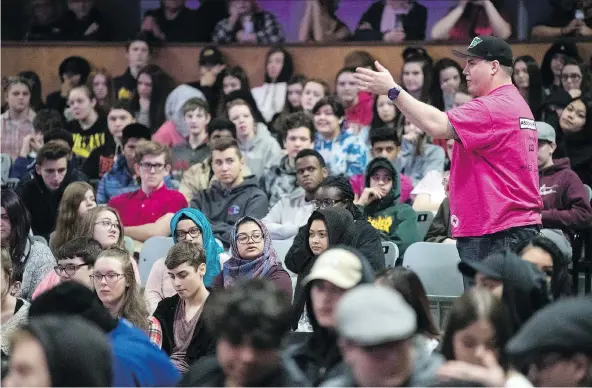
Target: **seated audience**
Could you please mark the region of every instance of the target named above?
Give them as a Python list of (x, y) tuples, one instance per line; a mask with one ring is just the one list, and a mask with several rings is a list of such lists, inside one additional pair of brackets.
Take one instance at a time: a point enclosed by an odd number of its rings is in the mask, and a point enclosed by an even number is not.
[(14, 296), (11, 292), (15, 283), (15, 272), (13, 268), (13, 263), (9, 251), (3, 247), (1, 250), (1, 263), (2, 267), (0, 300), (1, 304), (1, 323), (0, 327), (1, 347), (1, 358), (3, 363), (11, 354), (10, 339), (20, 328), (27, 323), (28, 312), (30, 304), (25, 300)]
[(246, 43), (264, 45), (268, 45), (282, 42), (285, 40), (281, 26), (276, 19), (274, 15), (259, 8), (255, 1), (249, 0), (228, 0), (228, 17), (219, 21), (216, 25), (212, 34), (212, 41), (217, 44), (234, 43)]
[(113, 362), (113, 374), (111, 383), (107, 385), (123, 387), (146, 386), (172, 386), (176, 385), (180, 377), (178, 372), (165, 354), (150, 342), (148, 336), (143, 332), (124, 319), (112, 316), (93, 291), (75, 281), (61, 284), (41, 295), (31, 303), (29, 319), (50, 315), (56, 315), (61, 317), (74, 315), (81, 316), (95, 324), (105, 333), (111, 346)]
[(561, 71), (561, 84), (565, 90), (574, 98), (579, 97), (589, 92), (590, 88), (590, 75), (584, 64), (580, 59), (566, 58)]
[(107, 41), (111, 40), (111, 36), (112, 30), (108, 23), (109, 19), (104, 16), (95, 5), (95, 0), (86, 0), (82, 1), (76, 0), (67, 0), (68, 9), (61, 22), (61, 28), (62, 40), (69, 41)]
[(487, 289), (503, 301), (509, 309), (510, 318), (516, 330), (542, 307), (549, 303), (549, 291), (545, 274), (538, 269), (536, 265), (522, 259), (507, 249), (490, 255), (481, 262), (467, 261), (461, 261), (458, 266), (459, 270), (465, 277), (474, 278), (477, 287)]
[(113, 86), (113, 80), (111, 75), (105, 68), (101, 68), (92, 71), (89, 76), (87, 81), (87, 85), (94, 95), (97, 101), (97, 105), (96, 108), (102, 113), (107, 114), (116, 99)]
[(124, 146), (122, 145), (123, 131), (129, 124), (135, 123), (135, 119), (132, 111), (127, 101), (117, 101), (109, 107), (107, 118), (107, 126), (111, 136), (106, 136), (105, 143), (91, 151), (82, 168), (83, 171), (88, 178), (92, 180), (101, 179), (105, 174), (111, 170), (116, 160), (122, 156)]
[(325, 81), (318, 79), (313, 78), (306, 81), (304, 85), (301, 97), (301, 107), (305, 112), (312, 113), (313, 109), (318, 101), (325, 97), (329, 97), (331, 95), (329, 85)]
[(170, 151), (167, 146), (150, 141), (145, 141), (137, 145), (134, 168), (141, 181), (140, 189), (132, 192), (119, 195), (109, 200), (108, 205), (116, 209), (121, 215), (122, 222), (125, 227), (125, 234), (135, 240), (142, 242), (153, 236), (170, 236), (169, 222), (175, 212), (187, 206), (187, 202), (183, 195), (166, 187), (164, 183), (165, 176), (169, 174), (171, 168), (170, 161)]
[(286, 49), (278, 46), (270, 49), (267, 54), (266, 58), (265, 75), (264, 84), (250, 90), (258, 108), (262, 114), (265, 122), (270, 122), (275, 115), (283, 111), (287, 92), (287, 83), (294, 73), (294, 69), (292, 57)]
[(508, 39), (512, 33), (512, 26), (505, 20), (504, 13), (500, 11), (502, 2), (498, 0), (477, 1), (459, 0), (457, 6), (450, 9), (447, 15), (442, 18), (432, 27), (431, 34), (432, 39), (437, 40), (441, 40), (464, 41), (476, 36), (496, 36), (503, 39)]
[(555, 300), (572, 295), (570, 270), (569, 267), (570, 261), (566, 255), (554, 241), (542, 235), (523, 241), (515, 247), (515, 252), (520, 255), (523, 259), (532, 263), (542, 272), (546, 274), (547, 279), (552, 298)]
[[(150, 130), (141, 124), (137, 123), (130, 123), (123, 129), (121, 139), (121, 155), (114, 160), (113, 166), (103, 176), (99, 182), (96, 195), (97, 203), (104, 204), (108, 202), (113, 197), (139, 189), (138, 178), (134, 167), (135, 161), (136, 149), (141, 140), (151, 140)], [(170, 180), (168, 176), (165, 179), (165, 184), (170, 186)]]
[(2, 81), (2, 87), (7, 107), (6, 111), (0, 115), (1, 124), (0, 126), (2, 141), (2, 152), (9, 154), (13, 161), (19, 156), (25, 140), (32, 142), (35, 131), (34, 126), (34, 121), (36, 114), (30, 106), (31, 92), (31, 86), (28, 80), (21, 77), (9, 77)]
[(192, 98), (183, 105), (184, 120), (188, 131), (188, 136), (183, 142), (172, 147), (172, 167), (174, 175), (180, 176), (187, 169), (197, 163), (203, 162), (210, 154), (210, 149), (208, 145), (208, 133), (206, 129), (211, 117), (207, 101), (196, 98)]
[(45, 316), (32, 319), (15, 333), (11, 341), (12, 355), (10, 361), (9, 372), (3, 380), (3, 385), (9, 387), (56, 387), (79, 386), (111, 386), (113, 373), (112, 356), (111, 346), (102, 331), (95, 325), (80, 317), (73, 316), (65, 317)]
[(159, 8), (146, 11), (141, 26), (142, 31), (151, 33), (157, 38), (163, 41), (174, 42), (196, 42), (201, 26), (197, 24), (197, 12), (186, 7), (186, 0), (162, 0)]
[(7, 249), (12, 260), (14, 281), (20, 283), (20, 289), (13, 290), (13, 294), (25, 300), (31, 300), (33, 292), (46, 274), (50, 272), (55, 264), (55, 260), (48, 246), (41, 242), (34, 240), (30, 234), (31, 226), (31, 219), (30, 214), (23, 201), (11, 190), (3, 189), (0, 196), (1, 207), (0, 236), (0, 241), (2, 248)]
[(55, 231), (51, 233), (49, 243), (51, 250), (55, 254), (63, 244), (72, 239), (78, 232), (78, 220), (86, 214), (91, 209), (97, 206), (93, 189), (87, 182), (74, 182), (67, 186), (59, 205)]
[(307, 79), (303, 74), (295, 74), (287, 80), (286, 96), (283, 110), (275, 115), (269, 123), (269, 125), (272, 129), (272, 132), (277, 134), (279, 131), (277, 127), (278, 125), (284, 117), (290, 114), (298, 112), (303, 110), (301, 103), (303, 90)]
[(363, 386), (367, 387), (382, 386), (397, 387), (410, 386), (414, 387), (435, 385), (437, 381), (436, 371), (441, 365), (443, 361), (441, 356), (428, 353), (414, 338), (417, 328), (417, 318), (413, 309), (397, 291), (380, 285), (364, 284), (349, 290), (340, 300), (336, 307), (335, 317), (339, 346), (347, 367), (341, 375), (325, 382), (323, 386)]
[[(369, 135), (370, 151), (372, 158), (384, 157), (394, 164), (396, 163), (400, 151), (401, 143), (399, 138), (395, 129), (390, 127), (385, 126), (383, 127), (374, 127), (370, 129)], [(400, 182), (400, 203), (409, 203), (411, 199), (410, 194), (413, 188), (413, 183), (410, 177), (400, 173), (398, 173)]]
[[(316, 209), (320, 209), (338, 207), (346, 208), (354, 217), (354, 233), (349, 245), (358, 250), (369, 262), (374, 270), (377, 271), (384, 269), (385, 261), (379, 233), (366, 219), (358, 208), (354, 204), (354, 193), (350, 183), (345, 177), (328, 177), (323, 182), (315, 194), (315, 199), (313, 203)], [(306, 234), (306, 226), (302, 226), (299, 230), (290, 249), (285, 258), (285, 262), (286, 268), (295, 273), (299, 273), (303, 267), (303, 260), (309, 255), (307, 245), (309, 235)]]
[(261, 186), (269, 198), (269, 206), (272, 207), (285, 196), (290, 196), (295, 193), (298, 189), (296, 182), (295, 158), (302, 149), (313, 149), (315, 134), (314, 124), (311, 117), (304, 112), (296, 112), (283, 117), (278, 125), (279, 132), (282, 138), (285, 154), (281, 154), (275, 159), (270, 161), (265, 168), (262, 178)]
[(103, 145), (111, 135), (107, 133), (107, 123), (105, 117), (96, 110), (96, 98), (90, 89), (85, 85), (73, 87), (68, 95), (68, 104), (74, 119), (67, 124), (67, 130), (72, 133), (74, 142), (73, 153), (82, 161), (88, 158), (91, 152), (95, 149)]
[(233, 228), (231, 236), (231, 258), (223, 264), (221, 273), (213, 280), (212, 291), (229, 288), (241, 279), (248, 278), (248, 279), (261, 278), (267, 279), (273, 282), (283, 291), (290, 302), (292, 298), (292, 283), (288, 274), (278, 259), (276, 252), (272, 244), (272, 239), (264, 225), (259, 219), (247, 216), (238, 220)]
[(427, 20), (427, 8), (413, 0), (380, 0), (373, 3), (362, 16), (356, 30), (354, 40), (375, 41), (383, 41), (393, 43), (400, 43), (404, 41), (417, 40), (424, 40)]
[(318, 386), (322, 381), (338, 375), (343, 358), (338, 346), (336, 327), (335, 309), (337, 304), (346, 291), (359, 285), (373, 282), (374, 278), (373, 270), (367, 261), (360, 254), (341, 246), (332, 248), (319, 256), (312, 267), (309, 275), (303, 279), (302, 287), (304, 287), (302, 296), (304, 308), (300, 314), (295, 317), (296, 309), (292, 310), (292, 321), (296, 319), (306, 323), (312, 333), (303, 338), (299, 343), (291, 346), (286, 350), (286, 355), (293, 359), (313, 386)]
[(128, 41), (126, 45), (127, 68), (123, 75), (113, 78), (114, 89), (116, 98), (122, 100), (127, 100), (131, 99), (137, 87), (137, 78), (139, 73), (150, 61), (153, 48), (152, 43), (153, 38), (144, 32), (141, 32)]
[(31, 14), (32, 18), (27, 32), (24, 38), (25, 41), (58, 41), (63, 40), (60, 21), (61, 11), (60, 2), (53, 0), (36, 0), (31, 3)]
[(229, 119), (235, 124), (237, 131), (237, 138), (240, 150), (245, 157), (245, 162), (249, 167), (253, 174), (259, 178), (263, 176), (265, 167), (268, 162), (277, 158), (281, 153), (281, 149), (277, 141), (270, 133), (267, 127), (264, 123), (256, 121), (252, 108), (248, 102), (242, 99), (237, 99), (227, 104), (227, 114)]
[(162, 327), (162, 349), (170, 358), (175, 367), (182, 373), (187, 372), (190, 366), (206, 355), (214, 352), (214, 345), (212, 336), (207, 332), (202, 315), (209, 293), (203, 281), (207, 269), (206, 254), (202, 247), (189, 241), (182, 241), (171, 248), (168, 253), (165, 262), (168, 274), (177, 293), (159, 302), (154, 315)]
[(540, 22), (532, 28), (531, 37), (586, 37), (592, 35), (590, 12), (590, 4), (584, 1), (570, 1), (552, 0), (548, 2), (552, 5), (552, 12), (550, 12), (547, 19)]
[[(22, 143), (19, 155), (13, 162), (11, 166), (10, 177), (24, 180), (29, 174), (29, 170), (34, 162), (37, 154), (45, 142), (44, 137), (49, 133), (63, 128), (62, 116), (57, 111), (49, 109), (43, 109), (36, 113), (35, 117), (32, 122), (34, 133), (25, 136), (22, 140)], [(3, 150), (7, 151), (4, 144), (5, 138), (3, 133)], [(2, 127), (7, 129), (6, 123), (2, 123)]]
[(351, 239), (354, 231), (353, 218), (351, 214), (346, 209), (336, 208), (319, 209), (313, 212), (304, 228), (305, 233), (308, 237), (306, 244), (307, 255), (301, 258), (297, 274), (298, 275), (294, 293), (293, 308), (293, 314), (291, 322), (292, 329), (299, 332), (312, 332), (313, 328), (305, 311), (305, 305), (307, 296), (305, 288), (305, 280), (310, 274), (316, 263), (325, 251), (336, 246), (351, 246)]
[(299, 42), (330, 42), (345, 41), (349, 39), (351, 35), (349, 28), (337, 17), (336, 12), (339, 6), (339, 2), (324, 0), (316, 0), (307, 2), (303, 17), (300, 23), (299, 34)]
[(220, 139), (212, 143), (211, 163), (213, 172), (217, 179), (213, 181), (209, 188), (198, 192), (191, 201), (191, 207), (201, 210), (211, 223), (214, 235), (227, 247), (231, 245), (231, 232), (237, 220), (247, 215), (254, 217), (261, 218), (268, 212), (268, 201), (266, 195), (257, 185), (257, 179), (253, 175), (244, 177), (242, 171), (245, 163), (242, 154), (236, 141), (232, 139)]
[(73, 119), (72, 113), (68, 105), (68, 97), (72, 88), (86, 84), (89, 75), (91, 71), (91, 67), (89, 63), (85, 58), (78, 56), (72, 56), (64, 59), (60, 64), (58, 74), (61, 82), (60, 86), (60, 90), (49, 94), (46, 98), (46, 108), (58, 111), (64, 117), (67, 122)]
[[(226, 117), (226, 105), (228, 101), (227, 98), (233, 91), (242, 91), (248, 98), (254, 102), (251, 92), (250, 82), (247, 74), (243, 68), (239, 66), (230, 66), (223, 70), (221, 74), (222, 80), (222, 84), (220, 85), (218, 93), (220, 98), (217, 109), (217, 117)], [(251, 106), (257, 109), (254, 113), (254, 116), (263, 123), (264, 120), (255, 103)]]
[(152, 134), (154, 133), (162, 126), (166, 119), (165, 107), (168, 96), (174, 88), (174, 81), (172, 77), (157, 65), (148, 64), (138, 72), (137, 77), (136, 88), (131, 99), (131, 107), (134, 113), (133, 114), (138, 122), (150, 128)]
[(559, 148), (564, 147), (566, 154), (569, 159), (571, 168), (578, 176), (583, 183), (592, 186), (592, 98), (589, 96), (584, 96), (580, 98), (576, 98), (565, 108), (560, 116), (559, 123), (560, 129), (564, 134), (563, 145), (558, 145)]
[(450, 205), (448, 196), (443, 200), (438, 209), (436, 214), (433, 219), (424, 238), (424, 242), (441, 243), (449, 243), (456, 244), (456, 240), (452, 238), (450, 219)]
[[(207, 157), (203, 162), (194, 164), (184, 171), (179, 190), (186, 198), (188, 202), (199, 192), (210, 187), (211, 182), (216, 179), (211, 166), (211, 157)], [(208, 140), (208, 145), (211, 145), (221, 138), (232, 139), (236, 140), (236, 126), (230, 120), (223, 118), (217, 118), (209, 122), (207, 126)], [(244, 177), (253, 175), (245, 164), (242, 171)]]
[(80, 283), (92, 290), (95, 288), (92, 276), (96, 260), (103, 251), (102, 245), (96, 240), (90, 237), (77, 237), (68, 241), (59, 248), (56, 254), (56, 258), (57, 264), (54, 268), (55, 272), (59, 277), (59, 283), (73, 281)]
[(405, 119), (404, 130), (404, 134), (402, 138), (401, 151), (396, 161), (396, 166), (398, 171), (410, 177), (414, 186), (420, 182), (429, 171), (436, 171), (442, 173), (444, 169), (445, 153), (443, 148), (429, 143), (427, 134), (417, 127), (407, 119)]
[(315, 130), (317, 131), (314, 149), (321, 154), (327, 165), (329, 171), (329, 175), (344, 175), (348, 177), (363, 174), (367, 161), (367, 147), (357, 135), (352, 134), (344, 128), (342, 126), (345, 116), (345, 110), (343, 104), (337, 99), (333, 97), (327, 97), (319, 100), (313, 108)]
[(423, 341), (425, 348), (428, 353), (432, 353), (438, 345), (440, 340), (440, 332), (430, 310), (430, 306), (424, 286), (416, 273), (409, 269), (400, 267), (388, 268), (376, 274), (376, 279), (375, 283), (381, 285), (389, 287), (400, 293), (407, 303), (414, 309), (416, 316), (416, 339)]
[(505, 351), (516, 364), (528, 372), (528, 378), (533, 385), (543, 387), (560, 386), (571, 387), (592, 385), (592, 332), (589, 318), (592, 313), (592, 300), (588, 295), (575, 298), (570, 298), (556, 302), (543, 309), (524, 325), (512, 339), (506, 344)]
[(321, 155), (316, 151), (309, 149), (304, 149), (295, 156), (295, 170), (297, 189), (292, 193), (283, 197), (271, 208), (269, 212), (262, 220), (268, 229), (273, 240), (281, 240), (293, 238), (297, 234), (300, 227), (304, 226), (307, 222), (314, 209), (313, 201), (317, 190), (323, 181), (329, 175), (324, 161)]
[[(206, 270), (203, 278), (203, 282), (206, 287), (210, 286), (213, 280), (221, 272), (221, 262), (229, 257), (215, 239), (208, 219), (198, 209), (186, 208), (177, 212), (173, 217), (171, 221), (171, 232), (174, 243), (179, 244), (187, 241), (202, 246), (205, 252), (205, 258)], [(176, 292), (170, 277), (167, 272), (165, 264), (165, 258), (156, 261), (152, 266), (145, 286), (144, 295), (150, 312), (154, 311), (161, 300), (173, 296)]]
[(68, 164), (68, 157), (71, 151), (69, 147), (61, 142), (50, 141), (42, 147), (36, 157), (35, 171), (32, 179), (23, 182), (17, 187), (17, 191), (24, 204), (31, 213), (31, 225), (33, 234), (42, 236), (48, 241), (50, 233), (54, 230), (60, 201), (67, 186), (73, 182), (87, 180)]
[[(398, 121), (399, 112), (393, 101), (389, 99), (387, 95), (376, 95), (374, 98), (372, 120), (370, 124), (370, 131), (377, 128), (386, 127), (397, 131), (400, 127), (397, 125)], [(397, 135), (401, 135), (398, 132)]]
[[(430, 100), (435, 107), (442, 111), (451, 110), (454, 106), (454, 99), (455, 95), (458, 90), (466, 90), (466, 79), (462, 68), (455, 60), (448, 58), (443, 58), (434, 63), (431, 87), (431, 93)], [(539, 93), (539, 98), (541, 97)], [(540, 88), (540, 79), (539, 86)]]
[[(208, 45), (201, 49), (198, 62), (199, 66), (199, 80), (187, 84), (201, 91), (205, 96), (210, 108), (210, 114), (215, 118), (218, 112), (217, 111), (220, 101), (220, 89), (221, 91), (224, 75), (224, 70), (227, 68), (225, 56), (216, 45)], [(214, 4), (219, 3), (211, 0), (209, 4)], [(201, 4), (200, 9), (204, 6)], [(210, 38), (208, 35), (208, 42)]]
[(368, 165), (366, 172), (365, 187), (360, 197), (355, 204), (361, 207), (363, 215), (380, 234), (382, 239), (396, 243), (401, 257), (408, 247), (419, 240), (417, 221), (417, 215), (411, 206), (400, 201), (400, 186), (399, 175), (393, 164), (387, 158), (379, 157), (372, 160)]
[[(430, 90), (432, 86), (432, 68), (433, 60), (424, 48), (420, 47), (408, 47), (402, 52), (403, 64), (401, 72), (401, 87), (417, 99), (423, 102), (431, 104), (430, 95)], [(401, 123), (402, 115), (399, 115), (399, 124)]]
[(150, 341), (160, 348), (162, 344), (162, 333), (159, 321), (148, 315), (146, 304), (140, 293), (140, 285), (134, 273), (133, 259), (126, 250), (116, 247), (110, 247), (99, 254), (94, 265), (91, 277), (94, 284), (94, 288), (98, 297), (113, 317), (126, 319), (130, 323), (145, 332), (150, 337)]
[(528, 55), (516, 57), (514, 62), (512, 82), (518, 89), (520, 93), (527, 102), (535, 118), (538, 119), (541, 117), (544, 92), (542, 84), (541, 72), (539, 66), (534, 58)]
[(543, 88), (546, 97), (550, 96), (553, 92), (561, 87), (561, 74), (565, 59), (569, 57), (576, 59), (580, 57), (576, 44), (571, 42), (561, 40), (554, 43), (546, 52), (541, 63), (541, 72)]
[(355, 72), (355, 68), (343, 68), (338, 73), (336, 77), (336, 83), (335, 92), (337, 96), (343, 104), (345, 108), (345, 118), (348, 130), (355, 134), (360, 134), (364, 141), (367, 142), (367, 127), (371, 124), (373, 111), (373, 96), (370, 92), (359, 91), (357, 80), (352, 76)]
[(213, 294), (204, 311), (204, 318), (207, 330), (215, 338), (217, 355), (201, 359), (191, 367), (178, 385), (182, 387), (211, 386), (306, 386), (310, 384), (298, 369), (293, 360), (281, 356), (282, 342), (287, 333), (290, 314), (290, 301), (281, 289), (270, 282), (263, 280), (246, 280), (237, 283), (234, 287)]

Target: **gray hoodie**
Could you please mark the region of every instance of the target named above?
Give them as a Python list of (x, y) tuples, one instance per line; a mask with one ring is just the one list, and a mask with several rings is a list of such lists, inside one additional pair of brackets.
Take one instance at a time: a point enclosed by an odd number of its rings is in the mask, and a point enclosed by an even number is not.
[(231, 232), (237, 220), (247, 215), (259, 219), (263, 218), (267, 214), (268, 208), (268, 200), (266, 195), (257, 185), (258, 179), (252, 175), (245, 178), (243, 183), (229, 190), (225, 189), (218, 181), (213, 181), (209, 189), (199, 191), (191, 201), (190, 207), (200, 209), (210, 221), (214, 235), (223, 242), (226, 247), (230, 245)]
[(191, 98), (198, 98), (205, 101), (206, 99), (204, 94), (199, 90), (188, 85), (182, 84), (175, 88), (168, 96), (165, 105), (165, 113), (166, 119), (174, 122), (177, 130), (181, 136), (185, 138), (188, 137), (188, 130), (185, 125), (184, 116), (182, 109), (183, 105)]
[(278, 158), (282, 152), (281, 148), (276, 139), (272, 137), (266, 125), (262, 123), (257, 123), (255, 138), (249, 142), (239, 142), (239, 146), (248, 167), (250, 168), (254, 175), (260, 178), (263, 175), (265, 167), (270, 161)]

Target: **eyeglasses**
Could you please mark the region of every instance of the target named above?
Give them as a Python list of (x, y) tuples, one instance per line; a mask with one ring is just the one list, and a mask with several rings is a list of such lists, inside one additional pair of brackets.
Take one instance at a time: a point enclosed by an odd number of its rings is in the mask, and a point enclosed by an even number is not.
[(325, 199), (323, 200), (312, 200), (311, 202), (312, 204), (315, 209), (320, 209), (329, 208), (334, 206), (338, 203), (340, 203), (344, 201), (344, 200)]
[(151, 164), (153, 163), (141, 162), (140, 165), (141, 169), (147, 172), (151, 172), (154, 167), (154, 171), (158, 173), (159, 172), (160, 172), (164, 169), (165, 165), (166, 164), (159, 163)]
[(202, 234), (201, 230), (197, 227), (193, 227), (187, 231), (178, 230), (175, 232), (175, 236), (177, 240), (185, 240), (187, 236), (188, 235), (189, 235), (193, 238), (197, 238), (198, 237)]
[(108, 229), (111, 229), (112, 226), (117, 227), (115, 228), (120, 229), (120, 226), (118, 222), (117, 223), (110, 220), (102, 220), (94, 223), (96, 224), (94, 225), (100, 225)]
[(254, 243), (260, 243), (263, 239), (263, 234), (261, 233), (255, 233), (251, 235), (250, 236), (244, 233), (242, 233), (237, 236), (237, 241), (242, 244), (247, 244), (250, 238)]
[(90, 275), (91, 280), (95, 283), (101, 283), (104, 278), (108, 284), (116, 282), (123, 274), (113, 273), (102, 275), (104, 274), (96, 274)]
[(81, 267), (89, 265), (85, 263), (86, 264), (73, 265), (75, 264), (67, 264), (66, 266), (56, 265), (54, 268), (55, 272), (59, 275), (57, 276), (62, 276), (63, 271), (64, 272), (69, 276), (73, 276)]
[(573, 74), (563, 74), (561, 77), (563, 81), (567, 81), (570, 79), (574, 81), (580, 80), (581, 78), (581, 74), (575, 73), (571, 73)]

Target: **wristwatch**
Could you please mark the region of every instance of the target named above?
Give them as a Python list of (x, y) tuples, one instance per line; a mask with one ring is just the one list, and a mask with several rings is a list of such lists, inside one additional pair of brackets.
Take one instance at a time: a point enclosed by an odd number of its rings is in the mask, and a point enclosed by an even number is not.
[(392, 101), (396, 100), (400, 93), (402, 89), (402, 88), (398, 85), (393, 88), (390, 89), (387, 94), (388, 98)]

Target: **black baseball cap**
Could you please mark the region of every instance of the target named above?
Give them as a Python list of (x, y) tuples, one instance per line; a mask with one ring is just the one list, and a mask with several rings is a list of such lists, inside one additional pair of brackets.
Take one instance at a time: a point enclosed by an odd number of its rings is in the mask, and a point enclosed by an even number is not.
[(511, 46), (503, 40), (497, 37), (491, 36), (480, 36), (474, 38), (466, 50), (452, 50), (453, 55), (457, 57), (464, 58), (472, 57), (473, 58), (480, 58), (489, 61), (497, 60), (501, 65), (508, 66), (513, 66), (513, 56)]
[(199, 61), (199, 66), (211, 66), (215, 65), (224, 64), (224, 58), (222, 53), (217, 46), (210, 45), (203, 48), (200, 54)]
[(492, 254), (481, 261), (463, 260), (457, 265), (459, 270), (465, 277), (474, 278), (478, 271), (490, 279), (503, 280), (504, 269), (509, 251), (500, 251)]

